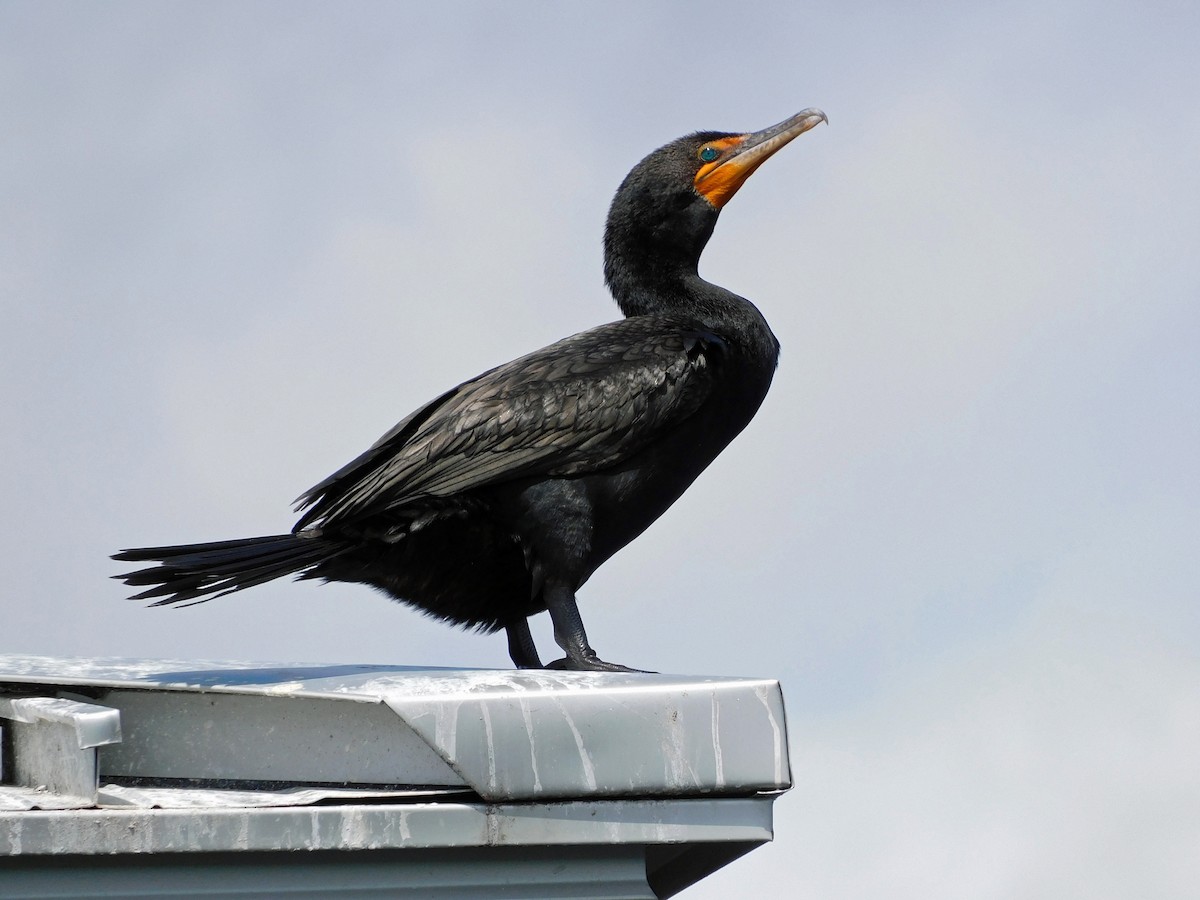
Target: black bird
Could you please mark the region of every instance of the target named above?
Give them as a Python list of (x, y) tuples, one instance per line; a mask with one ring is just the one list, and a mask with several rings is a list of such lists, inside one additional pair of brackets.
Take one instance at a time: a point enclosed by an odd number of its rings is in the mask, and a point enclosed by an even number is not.
[(113, 559), (159, 564), (117, 577), (159, 605), (201, 602), (286, 575), (368, 584), (435, 617), (490, 633), (505, 628), (512, 660), (520, 668), (542, 668), (526, 618), (549, 609), (556, 640), (567, 656), (550, 667), (586, 670), (627, 670), (599, 658), (589, 644), (576, 602), (576, 592), (599, 566), (657, 519), (750, 421), (768, 392), (780, 345), (757, 308), (747, 300), (700, 278), (696, 266), (724, 205), (764, 160), (827, 117), (810, 108), (772, 127), (749, 134), (701, 132), (678, 139), (648, 155), (625, 177), (611, 205), (604, 236), (606, 282), (626, 318), (575, 335), (482, 374), (446, 392), (404, 419), (363, 454), (297, 499), (302, 515), (290, 534), (209, 543), (126, 550)]

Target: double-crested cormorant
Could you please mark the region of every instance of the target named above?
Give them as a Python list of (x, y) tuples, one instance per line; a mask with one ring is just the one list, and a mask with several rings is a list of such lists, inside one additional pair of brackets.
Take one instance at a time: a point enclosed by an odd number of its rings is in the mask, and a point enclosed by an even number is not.
[(519, 668), (542, 668), (526, 618), (547, 609), (565, 658), (550, 666), (584, 670), (626, 670), (599, 658), (587, 640), (575, 593), (602, 563), (637, 536), (668, 508), (752, 418), (770, 387), (780, 345), (754, 304), (699, 277), (696, 266), (724, 205), (764, 160), (827, 117), (810, 108), (771, 128), (748, 134), (701, 132), (678, 139), (648, 155), (624, 179), (610, 208), (604, 237), (606, 282), (626, 318), (575, 335), (480, 375), (446, 392), (404, 419), (362, 455), (302, 495), (296, 505), (304, 513), (289, 534), (220, 542), (126, 550), (113, 558), (159, 564), (117, 577), (144, 590), (133, 599), (156, 599), (155, 605), (200, 602), (287, 575), (368, 584), (439, 619), (489, 632), (506, 628), (511, 658)]

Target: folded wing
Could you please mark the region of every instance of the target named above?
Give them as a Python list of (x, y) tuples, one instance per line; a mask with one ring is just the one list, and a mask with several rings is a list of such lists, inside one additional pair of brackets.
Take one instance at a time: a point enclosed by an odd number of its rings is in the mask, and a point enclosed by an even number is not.
[(633, 317), (583, 332), (485, 373), (445, 393), (400, 422), (365, 453), (302, 495), (296, 503), (305, 511), (296, 528), (354, 521), (433, 498), (448, 498), (486, 486), (531, 475), (571, 476), (598, 471), (617, 465), (656, 441), (702, 407), (710, 392), (726, 346), (715, 334), (659, 317)]

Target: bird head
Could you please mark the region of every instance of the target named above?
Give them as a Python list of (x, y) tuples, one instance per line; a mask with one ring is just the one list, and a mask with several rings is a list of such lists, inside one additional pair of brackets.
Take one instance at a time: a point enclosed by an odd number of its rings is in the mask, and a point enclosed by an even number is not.
[(739, 134), (700, 133), (680, 140), (669, 146), (682, 145), (679, 149), (691, 155), (692, 186), (715, 210), (723, 207), (755, 170), (768, 158), (792, 140), (821, 122), (827, 122), (826, 114), (816, 109), (807, 109), (774, 126), (753, 133)]
[(619, 302), (631, 286), (623, 284), (632, 276), (638, 281), (651, 282), (683, 272), (694, 272), (700, 255), (711, 235), (720, 210), (765, 160), (803, 132), (828, 119), (819, 109), (807, 109), (774, 126), (753, 133), (700, 132), (677, 139), (648, 155), (630, 171), (615, 194), (605, 232), (605, 276)]

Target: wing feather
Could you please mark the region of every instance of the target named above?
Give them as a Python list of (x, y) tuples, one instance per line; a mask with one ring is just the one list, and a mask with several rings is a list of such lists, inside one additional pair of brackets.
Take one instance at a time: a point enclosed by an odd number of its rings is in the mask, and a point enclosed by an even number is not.
[(583, 474), (614, 466), (651, 443), (698, 410), (710, 394), (724, 344), (719, 337), (702, 329), (659, 317), (634, 317), (586, 331), (485, 373), (445, 393), (400, 422), (365, 453), (304, 494), (297, 503), (305, 512), (295, 528), (346, 521), (402, 507), (422, 499), (444, 497), (532, 474), (563, 475)]

